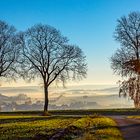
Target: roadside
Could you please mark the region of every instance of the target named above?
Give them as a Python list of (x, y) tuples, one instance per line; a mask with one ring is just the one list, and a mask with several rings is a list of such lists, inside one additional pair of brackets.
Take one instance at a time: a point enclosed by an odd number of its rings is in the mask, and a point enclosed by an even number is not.
[(140, 140), (140, 120), (136, 119), (132, 119), (128, 118), (125, 116), (110, 116), (111, 118), (115, 120), (118, 125), (118, 127), (120, 130), (124, 138), (124, 140)]

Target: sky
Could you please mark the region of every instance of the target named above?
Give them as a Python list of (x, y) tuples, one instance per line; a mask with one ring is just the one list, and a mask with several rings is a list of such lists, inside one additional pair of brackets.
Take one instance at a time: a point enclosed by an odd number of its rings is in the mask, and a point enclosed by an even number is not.
[[(75, 44), (79, 46), (84, 52), (86, 56), (88, 67), (87, 78), (84, 80), (79, 82), (79, 84), (107, 84), (114, 85), (121, 77), (114, 75), (110, 67), (110, 58), (116, 49), (120, 47), (120, 44), (114, 40), (113, 35), (115, 28), (117, 24), (117, 20), (122, 16), (127, 15), (131, 12), (139, 10), (139, 6), (140, 0), (0, 0), (0, 20), (3, 20), (16, 27), (18, 31), (24, 31), (29, 28), (35, 24), (39, 23), (51, 25), (61, 31), (61, 33), (69, 38), (71, 44)], [(19, 81), (14, 85), (27, 85), (23, 81)], [(33, 84), (38, 84), (38, 82), (34, 82)]]

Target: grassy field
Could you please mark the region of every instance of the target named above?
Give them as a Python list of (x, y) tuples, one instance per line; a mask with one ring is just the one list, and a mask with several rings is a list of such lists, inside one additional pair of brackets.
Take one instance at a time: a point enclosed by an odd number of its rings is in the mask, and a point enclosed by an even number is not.
[(36, 140), (39, 139), (44, 140), (48, 139), (57, 140), (72, 140), (70, 139), (79, 140), (122, 140), (122, 137), (120, 132), (117, 127), (115, 122), (111, 119), (106, 117), (95, 115), (81, 116), (83, 117), (73, 116), (58, 116), (54, 115), (46, 117), (45, 116), (25, 115), (16, 112), (16, 115), (8, 113), (8, 115), (1, 114), (0, 117), (0, 139), (3, 140), (7, 140), (27, 139), (32, 139)]
[[(51, 113), (53, 115), (91, 115), (97, 113), (95, 114), (106, 115), (129, 115), (127, 116), (132, 115), (140, 115), (140, 109), (128, 108), (124, 109), (126, 108), (122, 109), (94, 109), (78, 110), (50, 110), (49, 113)], [(23, 111), (7, 112), (0, 112), (0, 115), (36, 115), (34, 116), (42, 115), (43, 113), (43, 111), (39, 111), (41, 110), (37, 111)]]

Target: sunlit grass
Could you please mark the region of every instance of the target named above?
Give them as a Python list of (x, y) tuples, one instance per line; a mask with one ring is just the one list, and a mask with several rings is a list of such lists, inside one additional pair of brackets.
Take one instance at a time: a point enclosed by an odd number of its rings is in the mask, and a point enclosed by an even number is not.
[(33, 137), (37, 134), (42, 133), (44, 132), (44, 134), (47, 128), (47, 130), (52, 129), (66, 128), (69, 125), (74, 121), (76, 121), (76, 119), (72, 118), (67, 119), (66, 117), (66, 119), (62, 118), (55, 118), (57, 119), (53, 118), (55, 119), (37, 120), (28, 120), (25, 122), (12, 122), (12, 121), (8, 123), (0, 124), (0, 133), (1, 137), (0, 139), (12, 139), (18, 137), (25, 137), (23, 138), (29, 137)]
[[(103, 117), (92, 118), (90, 117), (84, 117), (86, 118), (82, 118), (73, 123), (73, 125), (80, 127), (89, 129), (89, 130), (88, 132), (84, 134), (84, 135), (81, 139), (85, 140), (88, 139), (94, 140), (95, 138), (95, 140), (99, 138), (99, 139), (106, 140), (123, 140), (122, 137), (121, 133), (120, 132), (117, 127), (117, 125), (111, 118)], [(91, 131), (92, 134), (92, 131), (94, 131), (94, 137), (91, 138), (91, 136), (90, 131)], [(94, 128), (90, 130), (89, 127), (90, 128)]]
[(95, 134), (98, 136), (99, 136), (103, 139), (101, 140), (122, 140), (122, 136), (120, 132), (117, 128), (103, 128), (105, 129), (101, 129), (97, 130)]
[(97, 138), (88, 132), (86, 133), (81, 137), (80, 137), (75, 140), (97, 140)]
[(127, 116), (127, 118), (134, 119), (140, 119), (140, 116)]
[(122, 140), (122, 135), (119, 130), (118, 131), (117, 124), (110, 118), (103, 117), (105, 118), (101, 118), (93, 121), (96, 122), (96, 127), (98, 128), (100, 128), (95, 131), (95, 135), (99, 136), (103, 139), (101, 140)]
[[(6, 140), (10, 139), (13, 140), (21, 138), (28, 139), (26, 138), (30, 139), (34, 138), (39, 135), (45, 136), (45, 137), (49, 136), (51, 137), (52, 136), (61, 130), (71, 128), (70, 126), (74, 126), (74, 130), (69, 133), (68, 133), (64, 135), (69, 135), (66, 137), (70, 139), (83, 140), (99, 140), (97, 139), (106, 140), (122, 140), (121, 134), (119, 130), (117, 129), (116, 124), (112, 119), (106, 117), (98, 116), (87, 116), (80, 118), (75, 116), (71, 117), (63, 116), (52, 116), (48, 117), (42, 116), (0, 116), (0, 139)], [(77, 134), (74, 132), (78, 132)]]
[(5, 119), (18, 119), (31, 118), (45, 118), (49, 116), (17, 116), (19, 115), (15, 116), (7, 116), (1, 115), (0, 118), (0, 120)]

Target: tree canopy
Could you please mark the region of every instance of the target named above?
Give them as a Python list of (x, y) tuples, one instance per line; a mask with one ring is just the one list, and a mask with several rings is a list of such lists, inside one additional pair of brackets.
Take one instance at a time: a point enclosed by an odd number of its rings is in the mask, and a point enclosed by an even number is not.
[(23, 62), (21, 68), (22, 66), (22, 74), (25, 78), (34, 79), (35, 77), (39, 77), (43, 80), (45, 96), (45, 105), (44, 110), (47, 110), (48, 106), (48, 87), (55, 81), (59, 82), (63, 82), (63, 84), (68, 80), (72, 80), (81, 79), (86, 77), (87, 67), (87, 65), (85, 61), (85, 56), (81, 49), (78, 46), (74, 45), (70, 45), (67, 38), (61, 35), (60, 31), (59, 31), (53, 27), (46, 25), (39, 24), (32, 27), (25, 32), (20, 34), (19, 37), (21, 41), (22, 47), (22, 57)]
[(17, 63), (16, 63), (19, 56), (19, 50), (18, 41), (16, 37), (16, 29), (12, 26), (8, 25), (6, 22), (2, 21), (0, 21), (0, 78), (6, 78), (11, 79), (15, 78), (16, 67)]
[[(133, 12), (129, 14), (128, 17), (124, 16), (120, 18), (117, 22), (118, 23), (116, 27), (115, 34), (114, 36), (117, 42), (118, 40), (119, 44), (120, 42), (121, 48), (119, 48), (111, 58), (111, 66), (114, 72), (119, 75), (126, 78), (128, 80), (124, 80), (120, 85), (120, 93), (123, 93), (124, 95), (128, 94), (134, 101), (135, 103), (139, 103), (140, 101), (140, 86), (139, 88), (140, 80), (140, 13), (138, 12)], [(140, 106), (138, 105), (136, 105), (136, 107)]]

